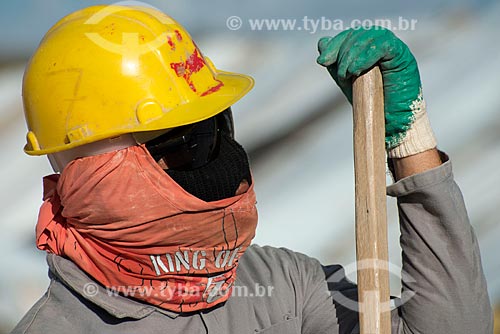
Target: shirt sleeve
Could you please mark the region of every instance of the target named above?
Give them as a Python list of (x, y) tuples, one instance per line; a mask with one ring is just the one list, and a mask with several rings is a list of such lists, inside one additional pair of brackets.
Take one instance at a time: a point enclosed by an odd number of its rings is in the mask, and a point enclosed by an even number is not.
[[(473, 229), (469, 221), (462, 195), (453, 177), (451, 162), (443, 155), (446, 162), (434, 169), (400, 180), (387, 188), (388, 195), (397, 197), (400, 221), (403, 266), (402, 281), (402, 298), (394, 298), (393, 303), (398, 306), (391, 312), (392, 334), (471, 333), (492, 333), (492, 313), (481, 263), (479, 248)], [(359, 333), (359, 326), (357, 308), (357, 286), (346, 279), (343, 268), (339, 265), (323, 266), (329, 290), (332, 295), (340, 334)]]
[(492, 313), (481, 263), (480, 252), (474, 231), (470, 223), (461, 192), (454, 180), (450, 161), (446, 161), (440, 167), (403, 179), (388, 187), (387, 194), (397, 198), (400, 221), (402, 257), (403, 263), (402, 296), (412, 296), (400, 301), (399, 312), (392, 314), (399, 318), (399, 329), (396, 333), (478, 333), (492, 333)]

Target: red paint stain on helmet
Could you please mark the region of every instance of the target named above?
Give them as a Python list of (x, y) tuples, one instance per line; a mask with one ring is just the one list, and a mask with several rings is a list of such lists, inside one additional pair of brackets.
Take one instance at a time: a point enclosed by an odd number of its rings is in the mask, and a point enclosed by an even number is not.
[(175, 30), (175, 32), (177, 39), (179, 42), (182, 41), (182, 36), (179, 30)]
[(173, 42), (171, 37), (169, 35), (167, 38), (167, 42), (170, 47), (171, 50), (174, 51), (176, 47), (174, 42)]
[(183, 77), (186, 81), (193, 92), (196, 92), (196, 88), (191, 80), (191, 76), (192, 74), (200, 71), (205, 65), (204, 59), (200, 55), (198, 49), (195, 49), (194, 53), (190, 55), (188, 59), (185, 62), (173, 63), (170, 64), (171, 68), (175, 71), (178, 77)]
[(217, 91), (222, 87), (224, 86), (223, 82), (219, 80), (215, 80), (219, 83), (215, 86), (210, 88), (201, 94), (200, 96), (204, 96), (209, 95)]
[(195, 49), (194, 53), (186, 60), (186, 64), (188, 69), (192, 72), (194, 73), (199, 71), (200, 70), (205, 66), (205, 61), (203, 57), (199, 53), (198, 49)]
[[(206, 65), (204, 59), (196, 47), (194, 51), (185, 62), (172, 63), (170, 64), (171, 68), (175, 71), (178, 77), (183, 77), (190, 88), (194, 92), (198, 92), (194, 84), (191, 79), (191, 75), (198, 72)], [(200, 94), (200, 96), (204, 96), (209, 95), (217, 91), (224, 86), (223, 82), (217, 79), (217, 84)]]

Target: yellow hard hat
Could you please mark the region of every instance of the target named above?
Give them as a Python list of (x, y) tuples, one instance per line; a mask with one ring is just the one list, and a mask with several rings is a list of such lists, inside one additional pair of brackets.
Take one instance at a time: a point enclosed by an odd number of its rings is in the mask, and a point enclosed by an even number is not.
[(172, 128), (200, 121), (213, 116), (235, 103), (253, 87), (253, 79), (249, 76), (217, 70), (208, 58), (204, 57), (186, 30), (169, 16), (153, 8), (110, 5), (91, 7), (77, 11), (64, 18), (48, 31), (26, 68), (23, 84), (23, 98), (25, 115), (28, 127), (27, 143), (24, 149), (27, 154), (38, 155), (60, 152), (71, 148), (124, 134)]

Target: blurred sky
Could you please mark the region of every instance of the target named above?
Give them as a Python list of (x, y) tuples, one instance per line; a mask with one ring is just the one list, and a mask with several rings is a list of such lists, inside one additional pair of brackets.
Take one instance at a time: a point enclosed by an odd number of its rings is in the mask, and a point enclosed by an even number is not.
[[(211, 34), (226, 30), (226, 18), (235, 15), (245, 18), (300, 18), (306, 15), (312, 17), (326, 16), (333, 19), (338, 18), (344, 19), (374, 17), (389, 17), (399, 15), (405, 15), (420, 19), (452, 10), (463, 9), (472, 9), (495, 0), (423, 0), (417, 1), (403, 0), (372, 1), (360, 0), (342, 1), (320, 0), (311, 1), (259, 0), (241, 2), (224, 0), (213, 0), (209, 2), (192, 0), (174, 1), (164, 1), (156, 0), (147, 2), (165, 11), (182, 23), (192, 34), (199, 33), (207, 33)], [(2, 43), (0, 51), (0, 59), (15, 59), (21, 57), (25, 57), (32, 52), (44, 34), (58, 19), (79, 8), (96, 4), (116, 3), (112, 1), (50, 0), (16, 0), (14, 1), (2, 1), (0, 5), (0, 39)]]

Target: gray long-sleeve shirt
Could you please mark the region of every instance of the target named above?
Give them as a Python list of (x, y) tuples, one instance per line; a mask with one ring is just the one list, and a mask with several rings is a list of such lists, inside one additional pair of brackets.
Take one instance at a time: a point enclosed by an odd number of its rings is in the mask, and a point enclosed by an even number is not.
[[(226, 303), (213, 309), (188, 315), (174, 313), (109, 292), (95, 282), (69, 260), (51, 254), (47, 257), (51, 282), (47, 292), (24, 317), (12, 333), (100, 333), (118, 334), (135, 333), (268, 333), (359, 333), (356, 312), (345, 306), (345, 298), (356, 298), (356, 286), (342, 277), (342, 268), (338, 266), (322, 267), (318, 261), (305, 255), (288, 250), (255, 246), (249, 247), (240, 260), (234, 294)], [(471, 334), (492, 333), (492, 316), (476, 238), (469, 222), (461, 193), (454, 181), (450, 162), (446, 162), (442, 166), (404, 179), (388, 187), (388, 194), (398, 198), (403, 256), (403, 296), (412, 291), (413, 296), (392, 312), (392, 333), (438, 333)]]

